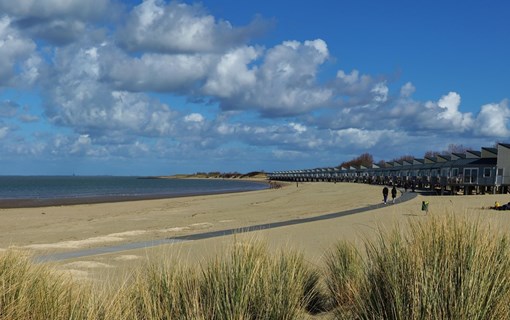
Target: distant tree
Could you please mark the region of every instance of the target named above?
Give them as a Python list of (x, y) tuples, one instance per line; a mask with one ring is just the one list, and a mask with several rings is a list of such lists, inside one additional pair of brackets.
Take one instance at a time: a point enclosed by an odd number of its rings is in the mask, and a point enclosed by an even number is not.
[(358, 167), (361, 166), (370, 167), (372, 166), (374, 162), (373, 157), (370, 153), (365, 153), (349, 161), (341, 163), (339, 167), (347, 167), (354, 166)]
[(425, 151), (424, 157), (436, 157), (436, 156), (441, 154), (441, 152), (437, 151), (427, 151), (426, 153)]
[(472, 150), (472, 148), (464, 146), (465, 145), (459, 144), (449, 144), (448, 147), (447, 151), (446, 149), (447, 154), (456, 153), (464, 153), (467, 151)]

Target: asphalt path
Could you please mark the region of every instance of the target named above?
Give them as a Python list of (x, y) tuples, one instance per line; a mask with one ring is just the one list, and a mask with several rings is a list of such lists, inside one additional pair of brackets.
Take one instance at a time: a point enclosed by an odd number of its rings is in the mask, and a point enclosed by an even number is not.
[[(148, 241), (129, 243), (119, 245), (68, 252), (45, 255), (39, 255), (34, 258), (36, 262), (52, 262), (64, 260), (111, 253), (115, 253), (130, 250), (147, 248), (161, 245), (178, 243), (188, 241), (200, 240), (250, 232), (270, 229), (332, 219), (368, 211), (378, 209), (388, 205), (380, 203), (374, 205), (333, 213), (310, 217), (255, 225), (246, 227), (206, 232)], [(419, 193), (407, 192), (396, 198), (395, 204), (408, 201), (416, 197)]]

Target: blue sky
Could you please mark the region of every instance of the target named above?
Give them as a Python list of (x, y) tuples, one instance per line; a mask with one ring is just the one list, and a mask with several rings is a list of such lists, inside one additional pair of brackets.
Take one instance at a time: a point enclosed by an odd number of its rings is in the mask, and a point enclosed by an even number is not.
[(505, 1), (429, 1), (421, 3), (405, 1), (238, 1), (228, 0), (206, 1), (28, 0), (20, 1), (0, 0), (0, 174), (68, 174), (157, 175), (206, 171), (268, 171), (333, 166), (369, 151), (376, 160), (389, 160), (402, 155), (421, 157), (427, 151), (443, 151), (451, 144), (459, 144), (476, 149), (499, 142), (510, 142), (510, 58), (510, 5)]

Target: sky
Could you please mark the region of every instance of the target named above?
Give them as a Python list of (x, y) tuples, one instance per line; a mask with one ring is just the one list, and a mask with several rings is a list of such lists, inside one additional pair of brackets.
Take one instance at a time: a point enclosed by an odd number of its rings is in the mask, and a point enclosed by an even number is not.
[(376, 161), (393, 159), (407, 154), (420, 158), (428, 151), (444, 151), (452, 144), (476, 149), (493, 146), (498, 142), (510, 142), (510, 3), (504, 0), (484, 1), (370, 1), (366, 0), (266, 1), (206, 0), (202, 1), (128, 0), (0, 0), (0, 175), (161, 175), (217, 171), (226, 172), (275, 171), (335, 166), (368, 152)]

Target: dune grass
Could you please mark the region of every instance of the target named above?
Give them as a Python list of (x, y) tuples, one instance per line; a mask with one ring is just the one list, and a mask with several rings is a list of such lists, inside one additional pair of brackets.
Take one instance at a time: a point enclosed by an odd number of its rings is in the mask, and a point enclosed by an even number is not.
[(74, 281), (69, 277), (52, 270), (50, 266), (32, 263), (29, 258), (11, 250), (0, 254), (0, 319), (238, 319), (311, 319), (315, 313), (327, 310), (325, 318), (342, 319), (510, 319), (510, 251), (508, 238), (475, 221), (431, 217), (426, 220), (387, 232), (380, 231), (376, 240), (367, 240), (361, 250), (341, 241), (326, 253), (322, 265), (311, 266), (299, 252), (289, 250), (273, 252), (260, 242), (236, 243), (225, 255), (195, 267), (185, 267), (163, 257), (160, 261), (150, 261), (143, 267), (136, 270), (120, 287), (110, 288), (107, 282), (100, 288)]
[(299, 319), (304, 316), (316, 294), (316, 285), (319, 278), (318, 273), (309, 268), (300, 254), (293, 252), (287, 252), (276, 255), (270, 255), (266, 247), (259, 243), (240, 244), (233, 248), (227, 257), (216, 259), (198, 268), (184, 268), (160, 261), (149, 265), (136, 275), (134, 283), (125, 293), (125, 300), (129, 300), (132, 314), (123, 316), (135, 319)]
[(33, 264), (28, 257), (22, 255), (18, 252), (9, 251), (0, 255), (0, 319), (85, 319), (89, 311), (88, 307), (80, 302), (90, 294), (85, 286), (79, 286), (72, 282), (70, 278), (53, 272), (45, 266)]
[[(510, 255), (508, 237), (495, 234), (475, 221), (431, 218), (425, 222), (411, 224), (407, 233), (397, 230), (387, 233), (381, 232), (377, 241), (367, 241), (363, 261), (349, 250), (343, 249), (330, 254), (327, 263), (330, 273), (329, 279), (337, 279), (330, 291), (335, 300), (337, 307), (335, 314), (340, 319), (510, 319)], [(355, 282), (354, 290), (348, 285)], [(337, 294), (340, 289), (344, 294)], [(358, 270), (362, 270), (360, 278)]]

